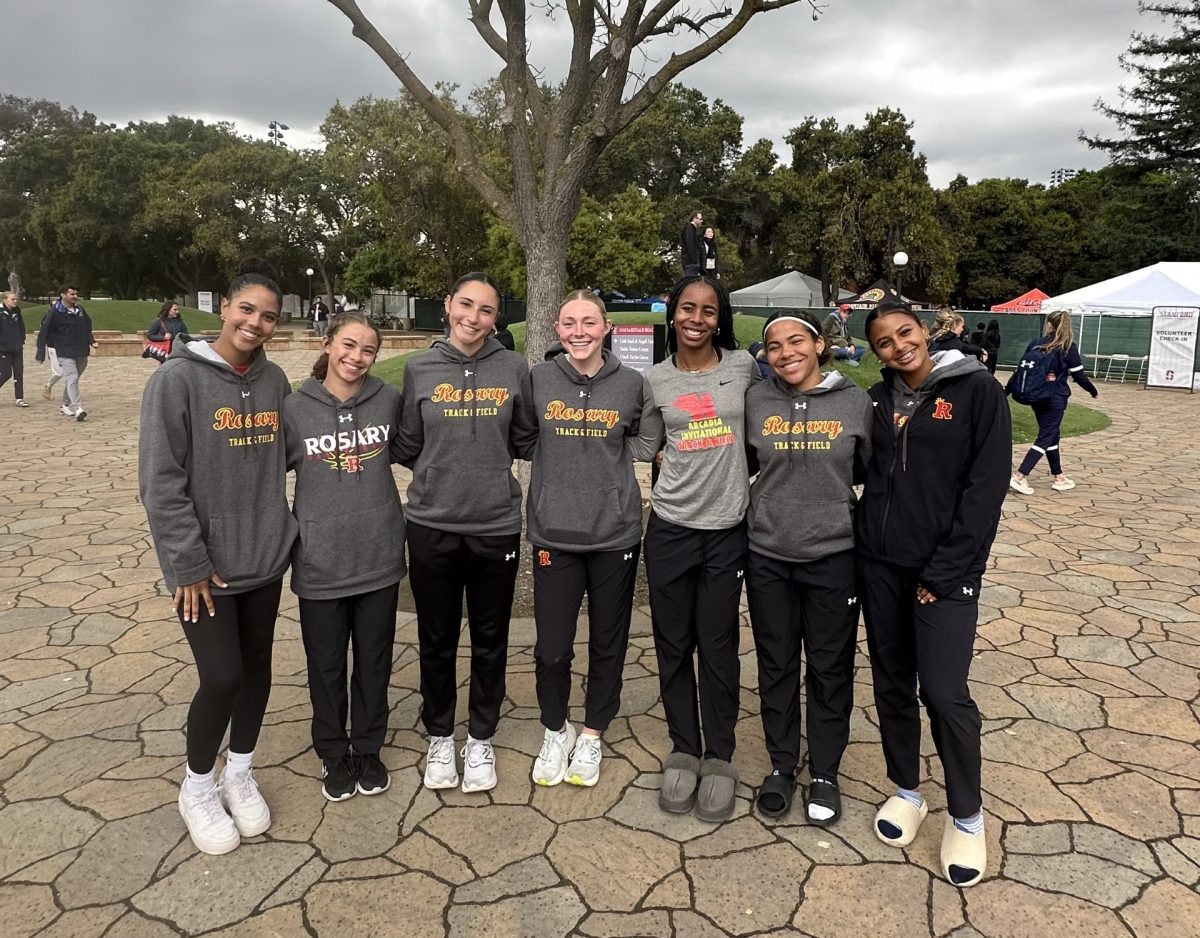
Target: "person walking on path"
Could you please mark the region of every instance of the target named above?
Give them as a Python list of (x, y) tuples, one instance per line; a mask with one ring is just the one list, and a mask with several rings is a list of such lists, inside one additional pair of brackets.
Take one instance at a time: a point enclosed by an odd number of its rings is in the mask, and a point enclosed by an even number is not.
[[(332, 323), (311, 375), (283, 406), (288, 468), (297, 473), (293, 509), (301, 531), (293, 552), (291, 588), (299, 597), (300, 623), (307, 661), (314, 750), (322, 761), (323, 795), (328, 801), (343, 801), (357, 793), (374, 796), (388, 789), (391, 779), (379, 755), (386, 735), (399, 583), (405, 574), (404, 547), (405, 521), (391, 468), (401, 407), (401, 391), (369, 373), (381, 345), (380, 331), (361, 313), (345, 313)], [(348, 707), (347, 662), (350, 643), (355, 651)]]
[[(146, 383), (141, 412), (138, 467), (139, 489), (167, 589), (194, 657), (199, 681), (186, 722), (187, 767), (177, 804), (193, 842), (202, 853), (223, 854), (236, 848), (242, 838), (260, 835), (270, 826), (270, 811), (252, 774), (252, 760), (270, 693), (273, 637), (282, 583), (298, 528), (285, 495), (286, 463), (280, 411), (291, 386), (280, 368), (266, 360), (262, 347), (275, 330), (283, 300), (275, 281), (251, 269), (235, 278), (221, 304), (222, 329), (216, 340), (179, 343)], [(228, 750), (219, 784), (214, 776), (215, 758), (228, 729)]]
[(26, 409), (29, 405), (24, 399), (24, 372), (23, 349), (26, 338), (26, 330), (21, 310), (17, 302), (17, 295), (13, 292), (4, 292), (0, 297), (0, 388), (11, 378), (14, 384), (15, 406)]
[(1011, 418), (1002, 388), (976, 360), (955, 352), (928, 353), (928, 329), (907, 304), (885, 300), (868, 315), (865, 333), (883, 365), (883, 379), (868, 391), (874, 406), (871, 435), (872, 453), (856, 518), (856, 547), (860, 561), (859, 577), (881, 737), (889, 779), (898, 789), (878, 810), (873, 827), (880, 841), (901, 848), (911, 843), (929, 809), (919, 790), (922, 763), (920, 701), (926, 706), (935, 747), (944, 772), (948, 809), (941, 846), (941, 866), (948, 881), (961, 888), (975, 884), (986, 871), (986, 845), (981, 804), (981, 718), (968, 686), (983, 575), (999, 522), (1011, 443)]
[(704, 273), (714, 279), (720, 280), (720, 271), (718, 265), (718, 248), (713, 227), (706, 227), (703, 232), (702, 242), (701, 246), (704, 252)]
[[(618, 712), (641, 542), (641, 500), (632, 460), (652, 461), (657, 451), (662, 426), (646, 379), (602, 347), (611, 326), (603, 301), (588, 290), (570, 293), (559, 306), (554, 325), (560, 344), (548, 354), (548, 360), (531, 368), (530, 381), (540, 430), (532, 461), (527, 528), (533, 555), (536, 687), (545, 735), (531, 772), (534, 783), (549, 786), (563, 782), (588, 788), (598, 782), (602, 753), (601, 736)], [(579, 611), (584, 595), (588, 598), (589, 638), (584, 727), (579, 735), (569, 720), (572, 659)]]
[(1054, 478), (1050, 488), (1056, 491), (1067, 491), (1075, 487), (1075, 483), (1062, 472), (1060, 451), (1061, 425), (1071, 393), (1068, 378), (1074, 381), (1094, 398), (1098, 397), (1098, 389), (1086, 374), (1078, 349), (1073, 339), (1072, 321), (1068, 313), (1057, 311), (1047, 315), (1044, 336), (1031, 340), (1005, 389), (1017, 402), (1031, 406), (1038, 425), (1038, 435), (1010, 480), (1010, 488), (1024, 495), (1035, 494), (1027, 478), (1042, 457), (1046, 457), (1049, 469)]
[[(53, 348), (46, 348), (46, 357), (48, 369), (47, 383), (43, 386), (42, 394), (43, 400), (51, 400), (53, 387), (63, 376), (57, 360), (57, 354)], [(44, 330), (49, 319), (61, 297), (61, 291), (54, 291), (50, 294), (48, 307), (39, 325), (39, 333)], [(35, 356), (35, 361), (39, 360)]]
[(166, 353), (160, 352), (158, 348), (148, 345), (142, 357), (154, 358), (161, 362), (165, 360), (177, 339), (186, 342), (191, 340), (186, 324), (183, 320), (178, 304), (169, 300), (163, 303), (156, 317), (147, 330), (146, 338), (148, 342), (166, 343), (167, 349)]
[[(745, 389), (761, 378), (755, 361), (746, 351), (738, 351), (728, 294), (718, 282), (702, 275), (682, 279), (672, 292), (667, 312), (669, 358), (651, 368), (650, 381), (665, 433), (661, 470), (652, 492), (652, 508), (643, 542), (661, 692), (672, 750), (665, 762), (658, 804), (666, 812), (685, 813), (695, 808), (696, 816), (711, 823), (727, 819), (733, 811), (738, 774), (732, 764), (740, 691), (738, 647), (739, 608), (746, 558), (747, 461), (744, 440)], [(698, 651), (699, 687), (693, 657)]]
[(317, 297), (312, 304), (310, 312), (314, 334), (318, 337), (325, 337), (330, 319), (330, 314), (328, 306), (324, 303), (322, 297)]
[(970, 343), (962, 339), (962, 334), (965, 330), (965, 319), (948, 306), (941, 306), (937, 312), (935, 319), (934, 333), (931, 337), (931, 351), (957, 351), (967, 356), (973, 357), (986, 364), (988, 355), (980, 345)]
[(70, 286), (62, 288), (60, 299), (44, 318), (37, 340), (36, 362), (40, 363), (45, 360), (48, 348), (55, 351), (58, 368), (64, 379), (64, 393), (60, 412), (81, 422), (88, 416), (81, 399), (80, 379), (87, 366), (90, 351), (97, 347), (93, 335), (91, 320), (84, 308), (77, 303), (78, 291)]
[(747, 593), (757, 659), (761, 718), (773, 769), (760, 786), (756, 807), (767, 818), (786, 815), (792, 803), (801, 744), (801, 655), (806, 656), (806, 721), (811, 782), (805, 797), (807, 821), (824, 827), (840, 818), (839, 765), (849, 739), (853, 692), (855, 643), (859, 611), (854, 552), (853, 517), (856, 498), (852, 485), (861, 483), (869, 456), (872, 406), (865, 392), (838, 371), (822, 374), (820, 367), (831, 359), (816, 317), (808, 312), (781, 311), (769, 317), (762, 333), (773, 376), (751, 387), (746, 394), (746, 437), (756, 478), (750, 488)]
[(399, 449), (401, 460), (414, 471), (408, 490), (407, 533), (410, 575), (418, 621), (423, 725), (431, 737), (423, 783), (433, 790), (459, 785), (455, 754), (456, 666), (465, 593), (471, 642), (471, 670), (468, 735), (464, 750), (463, 792), (492, 790), (497, 782), (493, 744), (505, 692), (508, 635), (521, 540), (521, 490), (511, 470), (514, 457), (529, 458), (537, 438), (537, 426), (525, 358), (503, 348), (491, 333), (500, 309), (500, 287), (483, 272), (461, 276), (443, 302), (450, 335), (406, 361)]
[(998, 319), (992, 319), (988, 323), (984, 333), (983, 346), (987, 354), (985, 364), (990, 374), (994, 376), (999, 359), (999, 355), (1002, 342)]
[(866, 350), (864, 346), (856, 345), (850, 335), (848, 325), (852, 310), (848, 304), (842, 304), (825, 318), (822, 326), (826, 345), (837, 360), (851, 366), (857, 367)]
[(701, 233), (701, 227), (703, 223), (703, 214), (699, 211), (694, 211), (683, 228), (680, 239), (681, 249), (681, 261), (683, 272), (685, 278), (699, 275), (704, 272), (706, 256)]

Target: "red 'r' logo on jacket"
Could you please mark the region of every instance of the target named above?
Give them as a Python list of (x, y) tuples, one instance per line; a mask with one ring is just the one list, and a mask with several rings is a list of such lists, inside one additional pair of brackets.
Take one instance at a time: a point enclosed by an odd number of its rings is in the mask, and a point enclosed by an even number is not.
[(940, 398), (935, 399), (935, 408), (932, 415), (933, 419), (945, 420), (949, 420), (953, 419), (952, 412), (953, 403)]

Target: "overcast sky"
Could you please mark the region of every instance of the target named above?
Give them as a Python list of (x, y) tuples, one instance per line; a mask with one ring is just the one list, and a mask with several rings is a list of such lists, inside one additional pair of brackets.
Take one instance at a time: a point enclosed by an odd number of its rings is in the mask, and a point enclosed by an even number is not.
[[(913, 122), (916, 145), (927, 156), (934, 184), (943, 185), (960, 171), (973, 180), (990, 176), (1017, 176), (1043, 182), (1055, 167), (1096, 167), (1104, 160), (1077, 141), (1077, 133), (1112, 130), (1092, 107), (1099, 96), (1115, 102), (1123, 75), (1117, 61), (1132, 31), (1161, 31), (1162, 21), (1137, 15), (1136, 0), (827, 0), (824, 16), (814, 23), (807, 3), (759, 16), (726, 50), (681, 75), (681, 81), (725, 101), (745, 117), (744, 143), (768, 136), (786, 161), (782, 137), (809, 114), (859, 124), (866, 113), (882, 106), (898, 108)], [(234, 121), (243, 133), (265, 136), (268, 120), (290, 124), (289, 144), (313, 145), (317, 127), (333, 101), (396, 94), (397, 82), (368, 48), (350, 35), (348, 21), (325, 0), (0, 0), (0, 24), (8, 40), (0, 68), (0, 87), (5, 93), (47, 98), (93, 112), (104, 121), (157, 120), (171, 114)], [(428, 84), (443, 79), (468, 87), (496, 74), (498, 61), (466, 21), (466, 0), (359, 0), (361, 6)], [(554, 76), (566, 57), (562, 26), (534, 12), (530, 28), (531, 56)]]

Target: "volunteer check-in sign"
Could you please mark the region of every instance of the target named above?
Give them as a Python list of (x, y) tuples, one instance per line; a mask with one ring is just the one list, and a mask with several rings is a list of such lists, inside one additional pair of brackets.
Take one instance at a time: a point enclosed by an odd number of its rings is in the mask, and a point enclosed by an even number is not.
[(1192, 390), (1198, 325), (1200, 325), (1200, 307), (1158, 306), (1153, 308), (1152, 332), (1146, 387), (1160, 387)]

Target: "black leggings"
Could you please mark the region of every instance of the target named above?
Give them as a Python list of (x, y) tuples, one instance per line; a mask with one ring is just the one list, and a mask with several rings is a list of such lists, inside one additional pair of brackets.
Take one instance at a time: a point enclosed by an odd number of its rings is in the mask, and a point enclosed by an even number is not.
[(0, 388), (12, 377), (14, 383), (15, 399), (20, 400), (24, 398), (23, 377), (23, 353), (19, 350), (15, 352), (0, 352)]
[(239, 753), (251, 753), (256, 745), (270, 693), (273, 637), (283, 578), (245, 593), (212, 596), (216, 616), (210, 617), (204, 608), (197, 623), (181, 621), (195, 660), (199, 677), (199, 686), (189, 709), (186, 730), (188, 766), (194, 773), (205, 774), (212, 770), (225, 730), (229, 728), (229, 749)]

